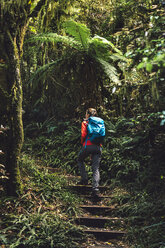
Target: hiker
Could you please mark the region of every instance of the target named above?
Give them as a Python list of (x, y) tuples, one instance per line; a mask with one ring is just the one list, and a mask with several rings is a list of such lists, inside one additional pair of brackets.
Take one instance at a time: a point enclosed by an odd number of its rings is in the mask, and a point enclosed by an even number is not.
[[(80, 172), (81, 180), (78, 184), (81, 185), (88, 185), (88, 176), (85, 167), (84, 163), (84, 159), (90, 155), (91, 155), (92, 161), (93, 180), (92, 183), (92, 196), (95, 197), (99, 197), (99, 183), (100, 179), (99, 166), (101, 159), (102, 148), (100, 142), (94, 142), (91, 137), (90, 139), (89, 132), (89, 122), (91, 118), (104, 122), (101, 118), (97, 117), (97, 113), (96, 109), (92, 108), (88, 108), (86, 112), (86, 115), (84, 120), (81, 125), (81, 141), (82, 147), (79, 153), (78, 158), (78, 164)], [(105, 127), (103, 124), (104, 132), (104, 137), (105, 135)]]

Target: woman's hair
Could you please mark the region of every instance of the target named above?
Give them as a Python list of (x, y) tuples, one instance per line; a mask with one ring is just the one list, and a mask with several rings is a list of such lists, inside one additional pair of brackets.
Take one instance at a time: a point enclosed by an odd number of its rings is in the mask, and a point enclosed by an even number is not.
[(96, 109), (92, 108), (88, 108), (86, 112), (88, 114), (91, 116), (96, 116), (97, 114), (97, 113)]

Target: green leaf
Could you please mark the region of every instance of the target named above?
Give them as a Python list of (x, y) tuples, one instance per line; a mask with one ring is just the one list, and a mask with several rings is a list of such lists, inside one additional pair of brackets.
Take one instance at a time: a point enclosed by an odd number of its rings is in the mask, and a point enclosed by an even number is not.
[(143, 62), (139, 63), (139, 65), (137, 67), (137, 69), (141, 69), (145, 67), (145, 63)]
[(118, 60), (127, 62), (130, 60), (128, 59), (124, 56), (117, 53), (115, 53), (109, 57), (114, 61), (118, 61)]
[(97, 35), (96, 35), (92, 38), (93, 42), (94, 40), (98, 40), (102, 42), (102, 44), (107, 45), (105, 46), (111, 47), (116, 53), (117, 51), (117, 54), (123, 55), (121, 51), (117, 48), (116, 47), (113, 43), (104, 38)]
[(76, 48), (80, 45), (79, 44), (76, 40), (71, 37), (66, 36), (62, 36), (55, 33), (44, 33), (42, 34), (36, 35), (29, 39), (27, 42), (34, 42), (38, 41), (44, 43), (42, 42), (47, 43), (51, 43), (53, 44), (61, 42), (62, 43), (68, 45), (66, 46), (70, 46)]
[(146, 65), (146, 69), (149, 73), (150, 72), (152, 71), (153, 65), (151, 63), (147, 63)]
[(1, 242), (4, 242), (2, 243), (7, 244), (7, 238), (6, 237), (7, 235), (0, 234), (0, 238)]
[(97, 58), (97, 59), (100, 63), (102, 67), (103, 68), (105, 73), (112, 81), (118, 85), (122, 84), (121, 83), (118, 76), (116, 68), (104, 60), (100, 58)]
[(84, 49), (87, 49), (88, 47), (88, 40), (90, 37), (90, 30), (86, 25), (76, 22), (72, 20), (68, 20), (70, 21), (66, 21), (64, 24), (65, 31), (70, 35), (73, 36), (76, 41), (83, 46)]

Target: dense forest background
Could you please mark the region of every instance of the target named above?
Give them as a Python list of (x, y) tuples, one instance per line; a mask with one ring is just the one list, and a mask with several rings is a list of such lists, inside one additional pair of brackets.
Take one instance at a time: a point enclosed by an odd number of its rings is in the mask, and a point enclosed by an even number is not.
[[(165, 5), (164, 0), (87, 0), (54, 1), (50, 0), (20, 0), (12, 1), (0, 0), (1, 20), (0, 47), (0, 171), (2, 220), (1, 243), (6, 247), (44, 247), (46, 241), (47, 247), (54, 247), (53, 242), (59, 247), (64, 247), (69, 242), (70, 246), (75, 248), (82, 234), (69, 221), (66, 225), (66, 219), (75, 216), (77, 209), (77, 199), (65, 191), (59, 191), (65, 184), (64, 178), (60, 179), (50, 174), (48, 168), (58, 168), (73, 175), (78, 175), (78, 170), (76, 160), (80, 147), (80, 127), (85, 111), (89, 106), (97, 109), (100, 117), (104, 118), (106, 125), (106, 137), (103, 147), (103, 153), (101, 165), (101, 184), (110, 185), (115, 188), (124, 188), (126, 193), (116, 197), (116, 202), (121, 203), (120, 214), (128, 217), (128, 241), (132, 247), (165, 248), (165, 221), (164, 210), (165, 200), (164, 196), (165, 182), (164, 154), (165, 136), (165, 87), (164, 83), (165, 57), (165, 17), (164, 13)], [(53, 204), (57, 206), (53, 210), (57, 214), (52, 216), (47, 212)], [(57, 236), (52, 236), (52, 227), (60, 230)], [(40, 225), (40, 237), (36, 237)], [(67, 235), (68, 239), (64, 239), (63, 235)], [(90, 175), (90, 165), (88, 169)], [(75, 239), (73, 233), (77, 235)]]

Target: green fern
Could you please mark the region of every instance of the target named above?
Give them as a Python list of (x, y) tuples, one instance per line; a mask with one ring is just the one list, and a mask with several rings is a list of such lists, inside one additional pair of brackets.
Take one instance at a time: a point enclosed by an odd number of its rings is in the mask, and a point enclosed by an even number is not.
[(95, 53), (96, 56), (104, 59), (108, 59), (110, 54), (109, 51), (107, 44), (103, 43), (101, 40), (95, 39), (92, 38), (89, 43), (89, 52), (91, 55), (92, 57)]
[[(93, 54), (94, 56), (96, 61), (98, 61), (104, 71), (104, 72), (109, 78), (112, 81), (116, 84), (119, 85), (121, 84), (118, 76), (117, 69), (112, 65), (114, 61), (127, 61), (125, 57), (122, 55), (121, 51), (114, 46), (111, 42), (104, 38), (99, 36), (96, 36), (90, 40), (89, 52), (93, 58)], [(114, 50), (116, 53), (111, 52)], [(109, 62), (111, 61), (112, 63)]]
[(44, 79), (47, 74), (51, 71), (58, 62), (59, 61), (54, 61), (54, 62), (47, 64), (39, 68), (33, 75), (30, 79), (29, 83), (33, 82), (33, 89), (34, 89), (38, 86), (38, 82), (43, 79)]
[(95, 35), (92, 39), (93, 43), (95, 41), (99, 41), (100, 43), (101, 44), (107, 47), (108, 48), (110, 48), (116, 52), (118, 53), (116, 54), (123, 55), (121, 51), (115, 47), (115, 45), (111, 42), (104, 38), (97, 35)]
[(64, 27), (66, 31), (69, 35), (73, 36), (76, 41), (80, 44), (82, 45), (82, 46), (85, 50), (88, 49), (88, 41), (90, 38), (90, 31), (87, 27), (86, 25), (76, 22), (72, 20), (70, 20), (65, 22)]
[(118, 54), (119, 53), (115, 53), (111, 55), (110, 54), (110, 58), (114, 61), (119, 61), (120, 60), (121, 61), (128, 62), (128, 59), (122, 55)]
[(72, 38), (67, 36), (62, 36), (55, 33), (46, 33), (42, 34), (36, 35), (29, 39), (28, 42), (33, 42), (37, 41), (46, 43), (50, 43), (54, 44), (60, 42), (72, 47), (77, 48), (79, 45), (77, 41)]
[(59, 79), (58, 82), (56, 78), (56, 81), (52, 75), (51, 75), (53, 70), (57, 64), (58, 65), (61, 62), (65, 60), (62, 58), (47, 64), (43, 66), (36, 70), (34, 74), (31, 77), (29, 81), (29, 83), (33, 82), (33, 89), (36, 89), (38, 87), (38, 83), (42, 80), (48, 79), (49, 78), (51, 79), (50, 82), (57, 85), (58, 86), (63, 87), (61, 88), (69, 89), (63, 85), (63, 84), (59, 82)]
[[(127, 62), (129, 60), (123, 56), (120, 50), (115, 47), (112, 43), (105, 39), (101, 37), (97, 36), (96, 36), (89, 41), (90, 45), (89, 50), (93, 55), (95, 53), (98, 57), (103, 58), (105, 60), (109, 61), (110, 58), (113, 61), (118, 61), (118, 60)], [(112, 52), (114, 49), (115, 53)]]
[(109, 77), (109, 79), (115, 83), (115, 84), (120, 85), (121, 83), (118, 77), (117, 71), (116, 68), (109, 63), (104, 60), (100, 58), (97, 58), (97, 59), (101, 65), (103, 69), (105, 74)]
[[(76, 52), (82, 52), (86, 54), (92, 58), (98, 63), (99, 63), (103, 70), (105, 74), (109, 77), (111, 81), (118, 85), (121, 83), (118, 76), (117, 69), (112, 65), (114, 61), (127, 61), (120, 50), (115, 47), (111, 42), (104, 38), (99, 36), (90, 37), (90, 30), (83, 24), (78, 23), (72, 20), (70, 20), (65, 22), (64, 26), (65, 30), (70, 36), (62, 36), (55, 33), (50, 33), (37, 35), (33, 37), (28, 41), (32, 42), (36, 41), (45, 42), (49, 42), (53, 44), (59, 42), (64, 44), (69, 47), (76, 49)], [(48, 72), (50, 74), (51, 68), (55, 68), (55, 66), (59, 64), (55, 61), (45, 66), (40, 68), (34, 75), (35, 79), (37, 74), (41, 80)], [(66, 54), (59, 62), (66, 60)], [(71, 54), (67, 61), (71, 61)], [(74, 49), (73, 52), (74, 55)]]

